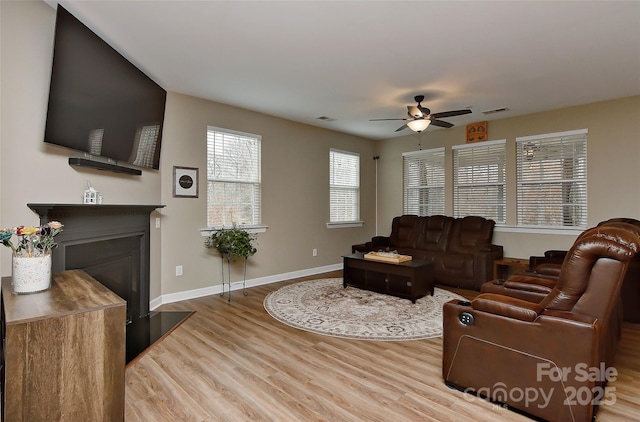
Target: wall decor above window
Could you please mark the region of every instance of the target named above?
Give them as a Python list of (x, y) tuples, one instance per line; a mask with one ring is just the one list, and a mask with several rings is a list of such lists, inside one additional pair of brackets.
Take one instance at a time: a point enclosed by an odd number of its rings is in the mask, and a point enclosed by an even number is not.
[(466, 130), (466, 143), (478, 142), (482, 142), (488, 140), (488, 125), (487, 121), (483, 121), (485, 122), (480, 122), (474, 123), (467, 125)]

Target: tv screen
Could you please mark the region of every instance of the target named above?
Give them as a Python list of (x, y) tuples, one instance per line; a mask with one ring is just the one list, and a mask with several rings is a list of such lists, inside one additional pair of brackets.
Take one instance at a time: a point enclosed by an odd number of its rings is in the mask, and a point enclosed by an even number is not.
[(85, 152), (90, 155), (108, 158), (119, 164), (123, 163), (145, 168), (159, 169), (162, 130), (167, 92), (66, 10), (58, 4), (56, 23), (52, 71), (45, 134), (45, 142)]

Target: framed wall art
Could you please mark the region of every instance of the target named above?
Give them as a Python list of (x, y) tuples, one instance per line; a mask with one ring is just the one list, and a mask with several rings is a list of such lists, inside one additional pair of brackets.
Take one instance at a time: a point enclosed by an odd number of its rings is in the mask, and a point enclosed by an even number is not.
[(479, 122), (467, 125), (467, 136), (466, 141), (467, 143), (478, 142), (482, 142), (488, 140), (487, 126), (487, 122), (485, 121), (483, 122)]
[(198, 188), (198, 168), (173, 166), (173, 197), (197, 198), (199, 193)]

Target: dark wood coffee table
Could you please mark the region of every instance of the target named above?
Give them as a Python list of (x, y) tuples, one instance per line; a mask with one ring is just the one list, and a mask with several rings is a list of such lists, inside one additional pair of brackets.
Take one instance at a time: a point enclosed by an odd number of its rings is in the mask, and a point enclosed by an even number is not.
[(365, 259), (363, 253), (359, 252), (343, 256), (344, 261), (343, 272), (343, 287), (351, 286), (408, 299), (413, 302), (429, 293), (433, 295), (434, 291), (433, 274), (433, 262), (424, 260), (413, 260), (396, 264)]

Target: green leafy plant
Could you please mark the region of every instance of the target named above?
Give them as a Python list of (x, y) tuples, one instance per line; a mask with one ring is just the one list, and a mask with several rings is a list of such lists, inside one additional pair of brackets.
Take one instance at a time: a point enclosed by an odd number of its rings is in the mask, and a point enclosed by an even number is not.
[(241, 257), (247, 258), (255, 254), (257, 250), (253, 243), (255, 236), (244, 229), (234, 224), (231, 228), (222, 228), (214, 231), (206, 238), (204, 243), (206, 248), (213, 248), (217, 249), (219, 253), (231, 260)]

